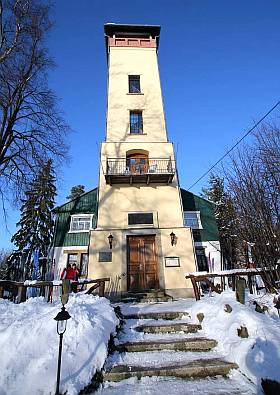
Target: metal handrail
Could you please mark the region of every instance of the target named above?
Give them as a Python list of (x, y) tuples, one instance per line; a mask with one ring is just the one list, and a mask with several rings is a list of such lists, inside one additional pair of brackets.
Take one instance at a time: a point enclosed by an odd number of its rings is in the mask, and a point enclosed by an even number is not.
[(108, 158), (106, 164), (106, 175), (128, 175), (151, 174), (175, 174), (175, 161), (169, 158), (165, 159), (155, 159), (151, 158), (147, 159), (143, 158), (131, 158), (133, 159), (125, 158)]

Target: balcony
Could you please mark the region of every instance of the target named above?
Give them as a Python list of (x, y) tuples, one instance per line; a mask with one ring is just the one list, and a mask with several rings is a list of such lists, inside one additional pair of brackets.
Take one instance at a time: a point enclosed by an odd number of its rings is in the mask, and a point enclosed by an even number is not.
[(170, 159), (152, 159), (140, 158), (130, 159), (123, 158), (119, 159), (108, 159), (106, 163), (106, 171), (105, 175), (106, 183), (111, 185), (114, 184), (139, 184), (162, 183), (167, 184), (171, 183), (175, 174), (175, 161)]

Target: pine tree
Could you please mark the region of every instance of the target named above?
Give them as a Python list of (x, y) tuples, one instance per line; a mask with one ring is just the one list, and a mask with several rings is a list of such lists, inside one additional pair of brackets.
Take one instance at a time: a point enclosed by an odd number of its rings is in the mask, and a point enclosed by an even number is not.
[(237, 218), (233, 200), (230, 195), (225, 189), (224, 180), (217, 175), (211, 174), (208, 187), (202, 189), (202, 196), (215, 203), (215, 215), (219, 232), (220, 239), (221, 251), (224, 263), (224, 268), (233, 268), (236, 264), (236, 242), (237, 238), (236, 231)]
[[(23, 199), (21, 209), (21, 217), (17, 225), (19, 229), (12, 238), (12, 242), (16, 245), (17, 249), (10, 259), (11, 265), (15, 260), (19, 261), (19, 255), (23, 261), (23, 279), (30, 279), (32, 275), (32, 259), (34, 251), (38, 251), (40, 257), (46, 257), (48, 253), (54, 234), (54, 218), (53, 211), (55, 203), (54, 201), (56, 194), (55, 178), (53, 174), (52, 161), (48, 160), (42, 167), (37, 176), (31, 184), (25, 194), (25, 199)], [(46, 269), (41, 267), (41, 276), (44, 277), (44, 273)]]
[(80, 185), (73, 186), (71, 189), (69, 196), (65, 197), (69, 200), (73, 200), (81, 195), (85, 193), (85, 187), (86, 186), (78, 184)]

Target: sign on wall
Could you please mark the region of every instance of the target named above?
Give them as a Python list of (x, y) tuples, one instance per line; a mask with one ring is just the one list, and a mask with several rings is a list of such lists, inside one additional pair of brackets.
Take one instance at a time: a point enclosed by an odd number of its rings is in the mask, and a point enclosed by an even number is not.
[(100, 250), (99, 255), (99, 262), (112, 262), (112, 252), (110, 251), (106, 252), (102, 251), (102, 253)]
[(165, 257), (165, 267), (180, 267), (180, 258), (178, 257)]

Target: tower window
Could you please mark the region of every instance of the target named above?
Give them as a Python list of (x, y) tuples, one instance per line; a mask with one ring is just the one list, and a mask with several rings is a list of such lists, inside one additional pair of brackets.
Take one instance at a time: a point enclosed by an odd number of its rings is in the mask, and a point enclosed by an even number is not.
[(133, 134), (139, 134), (143, 133), (143, 124), (142, 115), (142, 111), (130, 111), (130, 133)]
[(141, 93), (140, 84), (140, 76), (138, 75), (129, 75), (129, 93)]

